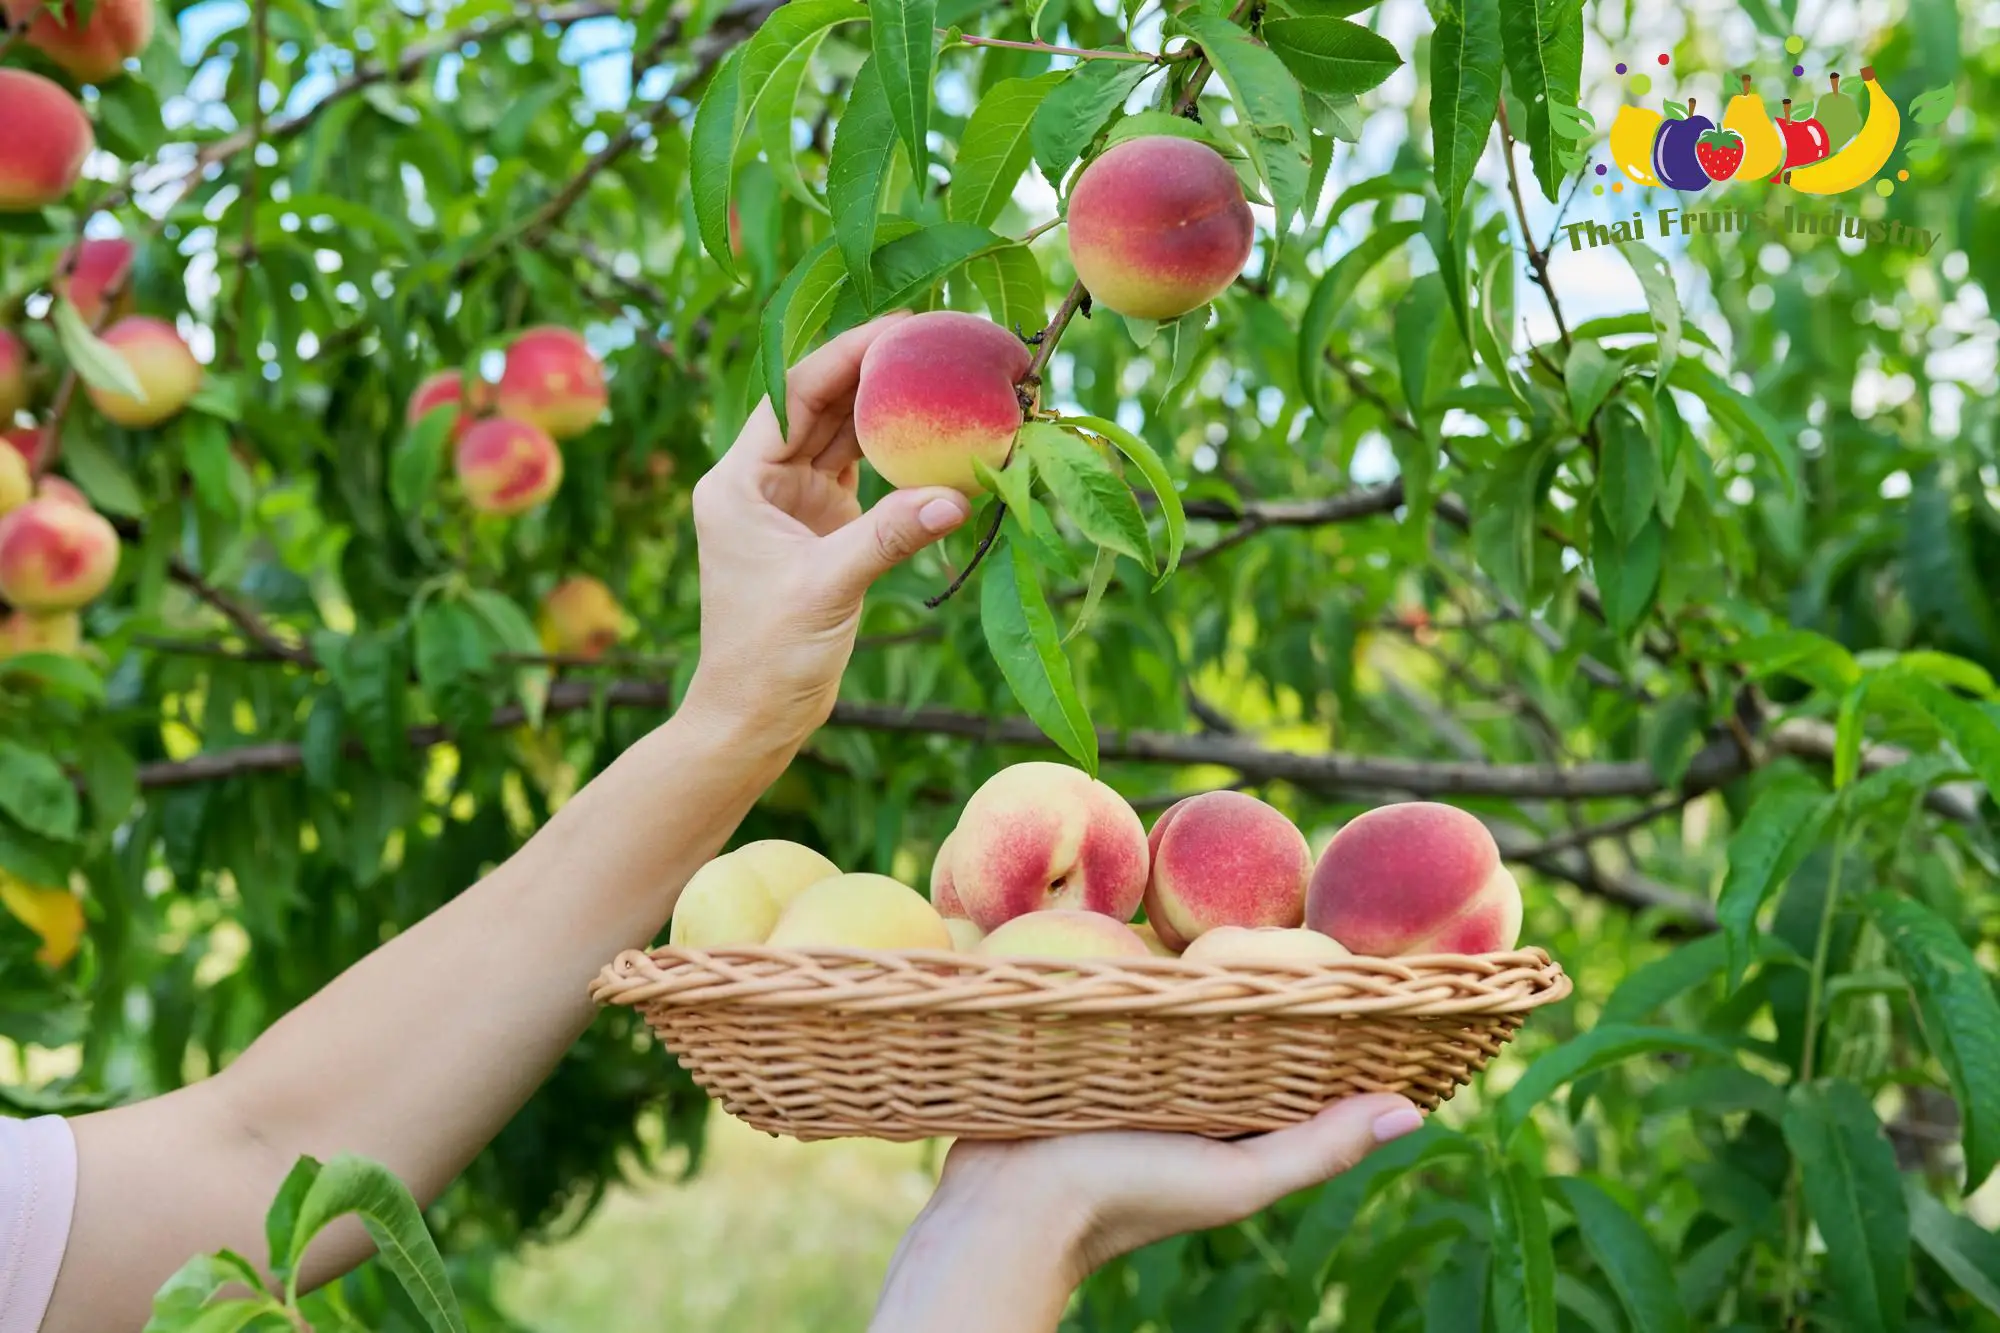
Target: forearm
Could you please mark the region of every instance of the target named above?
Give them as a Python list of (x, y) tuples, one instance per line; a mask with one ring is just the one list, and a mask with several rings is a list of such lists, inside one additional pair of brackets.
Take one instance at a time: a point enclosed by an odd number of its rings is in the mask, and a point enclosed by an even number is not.
[(1074, 1272), (1074, 1246), (1061, 1210), (1005, 1192), (956, 1192), (943, 1187), (912, 1226), (891, 1263), (868, 1333), (1055, 1333), (1079, 1275)]
[[(687, 878), (718, 850), (791, 756), (795, 740), (688, 709), (633, 747), (571, 801), (511, 859), (438, 911), (369, 955), (270, 1029), (219, 1076), (170, 1096), (77, 1121), (80, 1190), (67, 1261), (49, 1328), (137, 1328), (153, 1287), (189, 1255), (223, 1246), (261, 1255), (263, 1212), (295, 1157), (352, 1151), (383, 1161), (423, 1199), (434, 1197), (522, 1105), (593, 1016), (587, 984), (619, 950), (649, 943), (664, 925)], [(321, 1281), (366, 1255), (358, 1227), (315, 1247), (307, 1275)], [(53, 1321), (67, 1310), (87, 1313), (72, 1325)]]

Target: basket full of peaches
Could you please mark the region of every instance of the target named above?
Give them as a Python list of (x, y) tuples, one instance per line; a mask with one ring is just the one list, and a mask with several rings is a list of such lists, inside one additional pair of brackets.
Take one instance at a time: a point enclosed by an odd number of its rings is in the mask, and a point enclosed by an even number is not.
[(845, 874), (815, 850), (780, 841), (752, 842), (709, 863), (685, 887), (665, 947), (621, 954), (592, 986), (597, 1002), (635, 1007), (674, 1055), (729, 1112), (757, 1128), (798, 1138), (1023, 1138), (1101, 1129), (1151, 1129), (1230, 1137), (1294, 1124), (1351, 1093), (1394, 1091), (1432, 1109), (1487, 1063), (1536, 1007), (1565, 997), (1570, 981), (1542, 949), (1517, 947), (1521, 896), (1484, 824), (1452, 806), (1420, 801), (1379, 807), (1342, 826), (1315, 863), (1305, 837), (1282, 812), (1247, 794), (1223, 790), (1190, 797), (1162, 812), (1151, 830), (1112, 788), (1065, 764), (1034, 762), (1001, 769), (974, 794), (938, 853), (926, 895), (881, 874)]

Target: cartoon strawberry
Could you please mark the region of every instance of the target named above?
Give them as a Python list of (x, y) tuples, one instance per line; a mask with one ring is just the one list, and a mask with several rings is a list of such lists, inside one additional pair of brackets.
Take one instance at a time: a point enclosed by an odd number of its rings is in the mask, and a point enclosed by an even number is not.
[(1735, 174), (1744, 158), (1745, 148), (1743, 139), (1735, 131), (1726, 129), (1711, 129), (1700, 136), (1696, 144), (1696, 156), (1700, 166), (1713, 181), (1726, 181)]

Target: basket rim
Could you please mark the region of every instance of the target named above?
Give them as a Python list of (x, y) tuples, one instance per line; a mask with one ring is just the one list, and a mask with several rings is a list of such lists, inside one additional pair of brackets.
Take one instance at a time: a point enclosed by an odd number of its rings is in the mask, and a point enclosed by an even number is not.
[(1169, 1016), (1439, 1017), (1515, 1014), (1556, 1002), (1570, 994), (1572, 980), (1546, 950), (1535, 946), (1484, 954), (1443, 954), (1221, 965), (1166, 957), (1083, 959), (1014, 958), (931, 950), (892, 951), (743, 945), (709, 949), (668, 946), (624, 951), (602, 969), (589, 991), (599, 1006), (621, 1005), (649, 1011), (721, 1007), (772, 1012), (819, 1009), (851, 1013), (996, 1013)]

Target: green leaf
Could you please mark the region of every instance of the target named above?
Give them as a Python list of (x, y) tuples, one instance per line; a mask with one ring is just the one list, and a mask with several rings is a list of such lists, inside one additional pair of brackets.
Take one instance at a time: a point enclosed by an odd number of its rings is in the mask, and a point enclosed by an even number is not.
[(393, 771), (408, 759), (404, 742), (406, 701), (404, 683), (409, 668), (400, 638), (392, 632), (365, 630), (348, 637), (321, 631), (311, 636), (314, 655), (327, 670), (338, 691), (343, 709), (374, 762), (385, 771)]
[(1707, 1055), (1732, 1060), (1736, 1051), (1727, 1043), (1714, 1037), (1660, 1027), (1602, 1023), (1594, 1029), (1549, 1050), (1536, 1060), (1498, 1102), (1495, 1113), (1496, 1134), (1503, 1146), (1516, 1136), (1534, 1108), (1565, 1084), (1638, 1055), (1666, 1052)]
[(1608, 626), (1620, 636), (1629, 636), (1643, 623), (1652, 608), (1659, 586), (1665, 537), (1657, 518), (1649, 518), (1629, 542), (1619, 542), (1608, 526), (1601, 506), (1593, 510), (1591, 564)]
[(1136, 62), (1095, 60), (1082, 63), (1065, 80), (1046, 93), (1034, 115), (1029, 131), (1033, 155), (1049, 185), (1059, 190), (1066, 173), (1115, 112), (1119, 110), (1138, 83), (1155, 69)]
[(65, 429), (62, 456), (63, 468), (98, 509), (108, 514), (141, 519), (147, 512), (146, 502), (129, 472), (94, 431)]
[(454, 730), (475, 730), (482, 726), (492, 710), (486, 687), (493, 665), (491, 650), (477, 614), (460, 602), (436, 600), (425, 605), (415, 623), (415, 663), (418, 679), (440, 717)]
[(1005, 549), (990, 551), (982, 584), (981, 621), (988, 647), (1014, 695), (1037, 726), (1094, 777), (1098, 766), (1097, 737), (1062, 650), (1060, 633), (1039, 581), (1038, 571), (1025, 546), (1009, 535), (1001, 539)]
[(1171, 323), (1172, 361), (1164, 381), (1158, 406), (1163, 409), (1176, 389), (1185, 383), (1195, 364), (1200, 352), (1203, 336), (1210, 320), (1211, 308), (1204, 305), (1182, 316)]
[(1814, 631), (1786, 628), (1758, 635), (1739, 644), (1734, 655), (1752, 680), (1784, 674), (1793, 675), (1832, 695), (1860, 682), (1862, 672), (1852, 653), (1836, 641)]
[(1913, 1177), (1907, 1181), (1905, 1193), (1909, 1212), (1912, 1239), (1969, 1295), (1996, 1316), (2000, 1316), (2000, 1238), (1970, 1219), (1954, 1213), (1925, 1191), (1920, 1181)]
[(1794, 1087), (1782, 1130), (1794, 1158), (1806, 1166), (1799, 1175), (1807, 1210), (1825, 1245), (1822, 1276), (1851, 1328), (1867, 1333), (1887, 1333), (1904, 1328), (1910, 1241), (1908, 1216), (1894, 1150), (1882, 1131), (1866, 1095), (1852, 1083), (1837, 1081)]
[(1559, 161), (1566, 146), (1551, 105), (1576, 106), (1579, 100), (1583, 51), (1582, 0), (1501, 0), (1501, 22), (1506, 70), (1511, 88), (1526, 108), (1527, 125), (1514, 127), (1516, 134), (1529, 148), (1534, 174), (1548, 202), (1558, 202), (1563, 174)]
[(766, 391), (782, 436), (789, 433), (787, 378), (793, 352), (790, 335), (797, 330), (793, 322), (795, 305), (801, 325), (817, 311), (822, 324), (846, 272), (843, 258), (835, 249), (835, 239), (827, 238), (812, 249), (794, 267), (765, 306), (760, 319), (760, 348)]
[(1298, 339), (1298, 380), (1314, 410), (1324, 419), (1333, 411), (1325, 390), (1327, 368), (1323, 360), (1334, 328), (1343, 316), (1352, 317), (1351, 303), (1363, 279), (1382, 261), (1399, 250), (1422, 229), (1420, 221), (1404, 220), (1376, 227), (1329, 267), (1316, 285), (1300, 324)]
[(1656, 339), (1657, 374), (1662, 381), (1670, 376), (1678, 356), (1682, 333), (1683, 318), (1676, 287), (1663, 257), (1647, 245), (1633, 244), (1615, 247), (1637, 276), (1645, 296)]
[(1929, 716), (1995, 799), (2000, 799), (2000, 724), (1991, 713), (1925, 677), (1894, 670), (1876, 677), (1875, 691), (1887, 688)]
[(1495, 1329), (1500, 1333), (1556, 1333), (1555, 1268), (1546, 1208), (1535, 1178), (1521, 1161), (1498, 1161), (1487, 1179), (1489, 1210), (1494, 1249), (1506, 1261), (1495, 1264), (1491, 1272), (1491, 1298)]
[(1234, 99), (1239, 117), (1252, 128), (1245, 144), (1271, 192), (1278, 234), (1283, 236), (1302, 203), (1309, 163), (1310, 134), (1300, 85), (1271, 49), (1256, 43), (1242, 29), (1225, 19), (1196, 13), (1179, 17), (1177, 26), (1195, 38)]
[[(1260, 31), (1271, 49), (1304, 87), (1330, 96), (1355, 96), (1377, 87), (1403, 64), (1401, 56), (1388, 40), (1365, 27), (1337, 17), (1275, 17), (1264, 20)], [(1497, 62), (1499, 51), (1496, 26), (1492, 58)], [(1492, 67), (1494, 85), (1497, 89), (1497, 63)]]
[(1032, 77), (1005, 79), (993, 85), (983, 96), (964, 127), (946, 201), (949, 219), (989, 227), (1004, 209), (1032, 157), (1031, 128), (1041, 104), (1067, 76), (1063, 70)]
[(1026, 245), (1007, 245), (987, 255), (968, 261), (966, 271), (981, 294), (994, 320), (1026, 339), (1047, 324), (1046, 278), (1035, 255)]
[[(863, 309), (870, 316), (900, 306), (930, 291), (938, 281), (967, 261), (1013, 245), (1012, 241), (969, 223), (945, 222), (891, 240), (877, 250), (872, 262), (875, 303)], [(840, 308), (836, 308), (835, 323), (842, 323)]]
[(1064, 418), (1062, 424), (1088, 431), (1109, 441), (1138, 468), (1152, 490), (1166, 524), (1167, 558), (1159, 576), (1159, 583), (1163, 583), (1178, 567), (1185, 542), (1185, 511), (1172, 477), (1157, 453), (1141, 437), (1110, 420), (1092, 416)]
[(299, 1205), (288, 1255), (288, 1267), (294, 1272), (310, 1241), (331, 1222), (344, 1215), (357, 1215), (377, 1249), (380, 1262), (394, 1275), (432, 1333), (467, 1333), (464, 1318), (447, 1278), (445, 1267), (416, 1202), (405, 1185), (383, 1165), (344, 1152), (328, 1161)]
[(1128, 556), (1156, 575), (1157, 569), (1145, 520), (1130, 489), (1098, 449), (1066, 430), (1041, 422), (1023, 425), (1017, 444), (1028, 452), (1049, 489), (1080, 531), (1098, 545)]
[(1040, 537), (1035, 517), (1038, 508), (1033, 499), (1034, 460), (1027, 451), (1018, 447), (1018, 439), (1005, 466), (997, 471), (976, 457), (972, 460), (975, 477), (988, 493), (997, 497), (1016, 518), (1027, 536)]
[(822, 31), (810, 36), (783, 59), (756, 105), (754, 113), (764, 157), (776, 181), (785, 192), (814, 211), (827, 211), (800, 173), (792, 136), (799, 92), (826, 32)]
[(203, 415), (189, 414), (179, 426), (184, 459), (199, 502), (209, 513), (226, 522), (235, 522), (239, 511), (232, 483), (232, 471), (237, 465), (231, 453), (228, 433), (222, 421)]
[(1628, 411), (1617, 407), (1604, 413), (1600, 423), (1601, 455), (1597, 503), (1615, 540), (1626, 546), (1636, 539), (1654, 511), (1659, 482), (1659, 470), (1649, 437), (1641, 423)]
[(733, 189), (735, 151), (739, 129), (740, 77), (746, 47), (731, 52), (717, 68), (695, 114), (690, 141), (690, 191), (702, 245), (711, 258), (732, 280), (741, 280), (730, 243), (728, 215)]
[(221, 1290), (230, 1285), (240, 1284), (260, 1293), (265, 1290), (262, 1275), (245, 1259), (231, 1251), (224, 1250), (214, 1254), (202, 1254), (190, 1259), (161, 1285), (153, 1299), (151, 1316), (142, 1333), (184, 1333)]
[[(894, 123), (878, 70), (872, 59), (864, 63), (856, 75), (844, 114), (838, 124), (827, 165), (827, 193), (840, 255), (864, 305), (873, 301), (872, 257), (875, 249), (878, 217), (885, 183), (893, 161)], [(768, 375), (772, 359), (767, 342), (765, 362)], [(781, 357), (777, 364), (788, 367), (790, 361)]]
[(922, 194), (928, 175), (929, 157), (927, 139), (932, 93), (932, 73), (935, 45), (936, 0), (869, 0), (869, 14), (872, 22), (871, 47), (890, 111), (908, 154), (914, 177)]
[(1502, 46), (1499, 21), (1500, 0), (1435, 0), (1436, 27), (1430, 50), (1431, 116), (1434, 138), (1433, 154), (1437, 189), (1445, 210), (1447, 234), (1454, 231), (1466, 191), (1489, 138), (1498, 108)]
[[(465, 603), (484, 625), (487, 637), (504, 652), (520, 656), (537, 656), (543, 651), (540, 635), (528, 613), (504, 593), (490, 589), (473, 589), (467, 593)], [(553, 671), (545, 666), (522, 664), (516, 668), (517, 693), (530, 727), (542, 725), (548, 690), (553, 678)]]
[(1727, 868), (1717, 904), (1717, 918), (1727, 942), (1729, 988), (1735, 990), (1751, 957), (1757, 915), (1770, 894), (1789, 877), (1816, 843), (1834, 807), (1834, 799), (1810, 781), (1798, 780), (1771, 785), (1759, 794), (1730, 839), (1726, 858)]
[(1919, 900), (1879, 891), (1865, 899), (1876, 925), (1892, 948), (1899, 968), (1915, 992), (1927, 1043), (1949, 1077), (1960, 1108), (1967, 1173), (1963, 1191), (1969, 1195), (1981, 1187), (2000, 1160), (2000, 1000), (1996, 1000), (1992, 983), (1958, 931)]
[(1736, 440), (1748, 445), (1769, 462), (1778, 475), (1788, 497), (1797, 497), (1797, 478), (1791, 443), (1782, 426), (1758, 403), (1722, 379), (1698, 360), (1678, 359), (1669, 378), (1672, 384), (1695, 393)]
[(1597, 1185), (1579, 1177), (1564, 1177), (1551, 1182), (1575, 1218), (1579, 1236), (1624, 1309), (1633, 1333), (1680, 1333), (1690, 1327), (1667, 1256), (1644, 1226)]
[(1610, 355), (1595, 342), (1577, 342), (1573, 346), (1564, 368), (1572, 418), (1579, 430), (1587, 429), (1618, 379), (1623, 367), (1620, 359)]
[(1533, 578), (1536, 528), (1553, 440), (1537, 446), (1523, 445), (1510, 448), (1483, 478), (1479, 504), (1474, 507), (1472, 542), (1479, 566), (1505, 594), (1519, 602), (1527, 602)]
[(443, 469), (447, 444), (458, 418), (457, 404), (447, 404), (425, 414), (418, 422), (406, 428), (390, 460), (389, 490), (392, 502), (400, 513), (411, 519), (419, 518), (435, 506), (438, 479)]
[(70, 841), (78, 835), (81, 813), (78, 793), (60, 764), (46, 752), (8, 741), (0, 741), (0, 809), (29, 831), (58, 841)]
[(85, 385), (121, 395), (143, 404), (148, 398), (131, 367), (121, 354), (100, 339), (67, 298), (58, 298), (52, 305), (52, 319), (64, 357)]
[(281, 1283), (291, 1282), (293, 1275), (293, 1265), (298, 1255), (294, 1254), (293, 1243), (300, 1209), (323, 1168), (315, 1158), (301, 1156), (286, 1177), (266, 1214), (266, 1236), (272, 1274)]
[(1094, 619), (1103, 597), (1115, 574), (1117, 556), (1108, 548), (1100, 546), (1096, 552), (1083, 601), (1075, 618), (1063, 638), (1064, 645), (1084, 630)]

